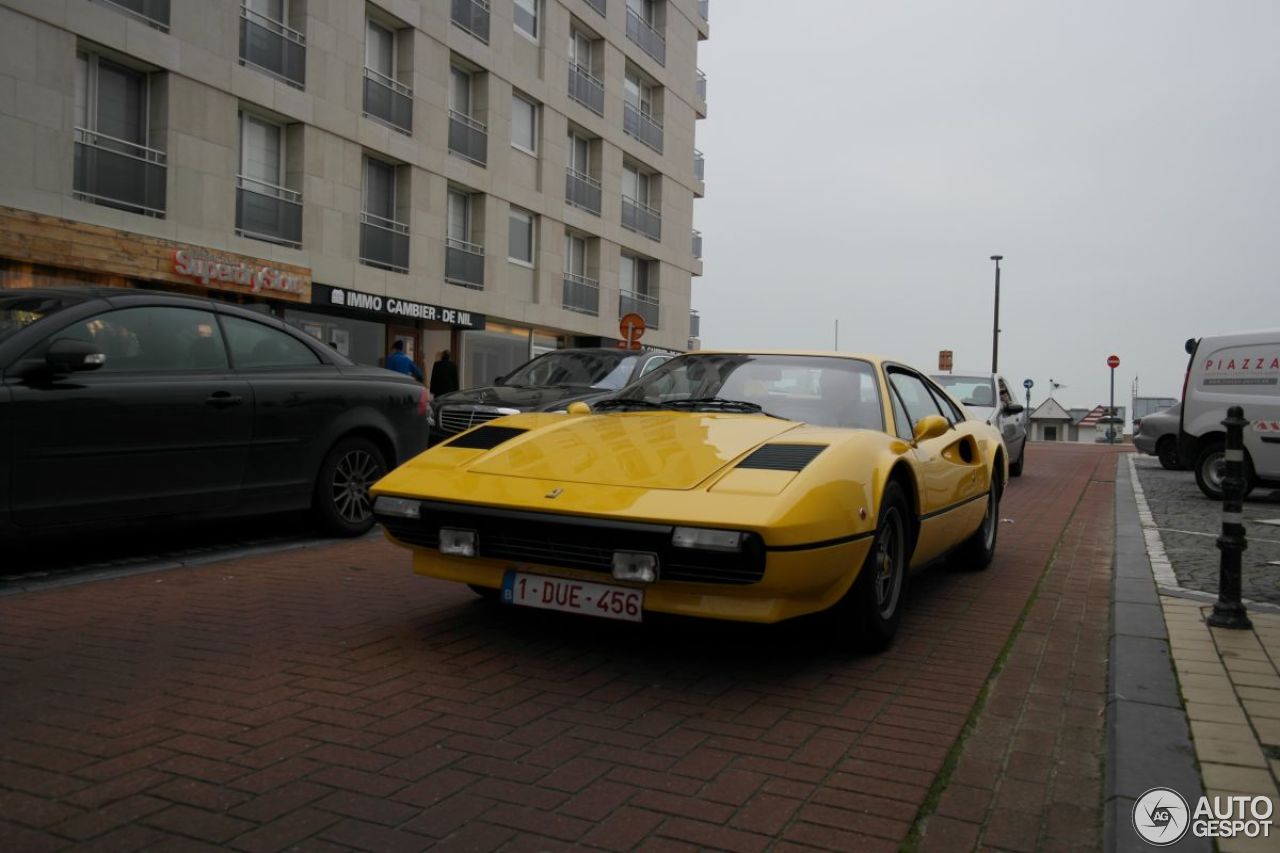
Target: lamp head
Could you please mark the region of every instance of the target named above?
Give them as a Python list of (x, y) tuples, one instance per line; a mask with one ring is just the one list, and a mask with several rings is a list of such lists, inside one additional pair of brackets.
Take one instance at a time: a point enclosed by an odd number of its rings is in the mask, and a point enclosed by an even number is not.
[(992, 255), (990, 259), (998, 262), (1004, 259), (1002, 255)]

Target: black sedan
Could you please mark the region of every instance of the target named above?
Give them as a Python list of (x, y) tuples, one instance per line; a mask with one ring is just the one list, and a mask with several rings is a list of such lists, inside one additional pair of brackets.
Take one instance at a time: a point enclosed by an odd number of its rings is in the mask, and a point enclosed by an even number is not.
[(605, 397), (631, 383), (671, 358), (671, 354), (613, 348), (578, 348), (550, 351), (540, 355), (488, 386), (476, 387), (441, 395), (431, 401), (429, 416), (432, 445), (474, 426), (510, 414), (532, 411), (551, 411), (563, 409), (571, 402)]
[(356, 536), (373, 526), (367, 488), (391, 468), (426, 447), (426, 389), (407, 377), (379, 368), (358, 366), (316, 340), (270, 316), (209, 299), (121, 288), (72, 287), (40, 289), (0, 289), (0, 533), (47, 532), (61, 527), (167, 518), (254, 514), (310, 508), (331, 533)]

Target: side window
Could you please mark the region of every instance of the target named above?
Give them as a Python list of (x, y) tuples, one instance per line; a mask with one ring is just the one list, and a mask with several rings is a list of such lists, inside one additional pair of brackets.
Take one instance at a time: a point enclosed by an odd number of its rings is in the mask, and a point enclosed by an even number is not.
[(639, 376), (645, 375), (670, 359), (670, 356), (656, 356), (649, 359), (645, 364)]
[(966, 417), (938, 387), (931, 383), (927, 383), (928, 389), (934, 398), (937, 405), (944, 417), (946, 417), (953, 426), (958, 423), (967, 419)]
[(891, 387), (890, 392), (894, 417), (896, 435), (906, 441), (910, 441), (914, 438), (912, 422), (904, 407), (900, 396), (896, 388)]
[(224, 369), (228, 366), (226, 350), (214, 316), (211, 312), (175, 307), (147, 306), (106, 312), (57, 333), (56, 337), (93, 343), (107, 357), (99, 372), (161, 371), (166, 372)]
[[(942, 415), (936, 402), (921, 378), (917, 375), (900, 370), (890, 370), (889, 375), (890, 383), (906, 410), (907, 419), (906, 423), (897, 425), (899, 437), (910, 438), (915, 424), (921, 419), (929, 415)], [(903, 436), (904, 428), (907, 435)]]
[(305, 367), (318, 365), (321, 361), (306, 345), (280, 330), (243, 318), (223, 316), (221, 320), (227, 337), (233, 365), (237, 369)]

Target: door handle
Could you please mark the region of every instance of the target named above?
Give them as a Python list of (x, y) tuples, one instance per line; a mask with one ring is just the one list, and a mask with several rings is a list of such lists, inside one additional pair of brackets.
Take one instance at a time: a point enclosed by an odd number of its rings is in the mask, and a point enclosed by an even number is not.
[(238, 395), (233, 395), (228, 392), (220, 391), (209, 396), (206, 400), (207, 405), (217, 408), (225, 408), (243, 403), (243, 397)]

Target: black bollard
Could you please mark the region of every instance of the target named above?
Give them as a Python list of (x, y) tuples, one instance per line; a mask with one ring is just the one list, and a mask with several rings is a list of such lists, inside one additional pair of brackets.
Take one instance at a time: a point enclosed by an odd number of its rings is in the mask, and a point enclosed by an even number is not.
[(1243, 520), (1243, 499), (1245, 487), (1243, 429), (1247, 424), (1241, 407), (1233, 406), (1228, 409), (1228, 417), (1221, 422), (1226, 429), (1226, 440), (1224, 460), (1222, 531), (1217, 540), (1217, 546), (1221, 552), (1219, 580), (1219, 597), (1207, 622), (1212, 626), (1236, 629), (1250, 629), (1252, 625), (1242, 601), (1241, 556), (1247, 545)]

